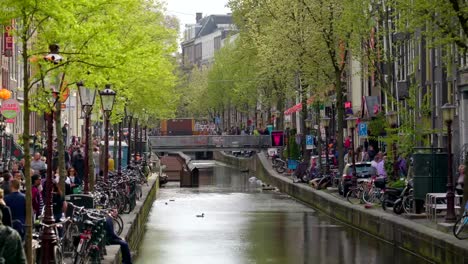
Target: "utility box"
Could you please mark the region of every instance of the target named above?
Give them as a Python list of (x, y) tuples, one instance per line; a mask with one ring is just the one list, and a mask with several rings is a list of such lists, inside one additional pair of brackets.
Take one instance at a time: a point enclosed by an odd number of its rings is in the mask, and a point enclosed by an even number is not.
[(67, 195), (65, 198), (66, 201), (71, 203), (76, 206), (80, 207), (84, 207), (87, 209), (93, 209), (94, 207), (94, 199), (92, 195), (80, 194), (75, 194), (71, 195)]
[(414, 199), (425, 200), (427, 193), (445, 193), (446, 191), (448, 167), (448, 154), (445, 149), (437, 148), (415, 148), (413, 156), (414, 167), (413, 165), (414, 175), (413, 181), (414, 187)]

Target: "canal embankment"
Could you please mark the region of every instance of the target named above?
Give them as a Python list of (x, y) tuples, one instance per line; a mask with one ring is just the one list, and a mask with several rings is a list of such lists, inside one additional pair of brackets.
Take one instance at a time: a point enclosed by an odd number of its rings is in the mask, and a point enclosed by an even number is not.
[[(137, 252), (143, 237), (148, 217), (154, 201), (155, 201), (159, 190), (159, 178), (157, 173), (153, 173), (148, 179), (148, 183), (142, 186), (142, 197), (136, 204), (136, 206), (130, 214), (125, 214), (121, 215), (122, 219), (124, 223), (124, 227), (121, 236), (123, 238), (127, 241), (132, 251), (133, 252)], [(121, 259), (120, 246), (114, 245), (110, 245), (106, 247), (107, 254), (102, 262), (105, 264), (117, 264), (122, 263)]]
[(250, 174), (255, 176), (263, 181), (275, 186), (281, 191), (323, 212), (331, 217), (371, 235), (380, 238), (397, 247), (410, 252), (418, 256), (436, 263), (468, 263), (468, 245), (467, 241), (461, 241), (455, 238), (454, 236), (426, 226), (411, 220), (376, 209), (367, 209), (362, 206), (357, 205), (353, 205), (327, 192), (316, 190), (305, 184), (294, 183), (291, 178), (278, 174), (271, 166), (271, 164), (267, 157), (262, 153), (250, 158), (238, 158), (218, 152), (213, 155), (216, 160), (232, 165), (244, 170), (248, 169)]

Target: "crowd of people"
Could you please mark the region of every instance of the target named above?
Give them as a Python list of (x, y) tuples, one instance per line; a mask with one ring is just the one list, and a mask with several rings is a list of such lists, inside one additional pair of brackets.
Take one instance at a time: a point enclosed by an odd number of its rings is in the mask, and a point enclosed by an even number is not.
[[(43, 215), (44, 203), (46, 195), (46, 176), (48, 166), (52, 166), (53, 176), (52, 198), (53, 215), (56, 222), (60, 222), (63, 219), (67, 206), (65, 199), (65, 195), (80, 193), (84, 175), (84, 145), (78, 143), (78, 138), (72, 138), (70, 146), (64, 152), (66, 175), (61, 175), (58, 166), (59, 153), (55, 148), (51, 162), (47, 161), (44, 155), (38, 152), (34, 153), (30, 165), (30, 174), (32, 186), (31, 190), (32, 198), (32, 207), (33, 221), (39, 220)], [(11, 256), (15, 261), (5, 263), (24, 263), (24, 253), (21, 242), (25, 235), (26, 213), (25, 160), (11, 162), (9, 168), (2, 171), (0, 180), (0, 237), (5, 238), (10, 236), (13, 240), (5, 243), (2, 247), (2, 242), (0, 242), (0, 259), (8, 254), (1, 254), (5, 247), (9, 249), (15, 246), (16, 240), (19, 241), (19, 255), (12, 254)], [(98, 177), (103, 176), (101, 154), (99, 147), (99, 141), (95, 140), (94, 143), (92, 158), (95, 170), (95, 175)], [(109, 154), (109, 171), (114, 170), (114, 162), (112, 156)], [(60, 182), (61, 178), (64, 178), (64, 188), (61, 187)]]

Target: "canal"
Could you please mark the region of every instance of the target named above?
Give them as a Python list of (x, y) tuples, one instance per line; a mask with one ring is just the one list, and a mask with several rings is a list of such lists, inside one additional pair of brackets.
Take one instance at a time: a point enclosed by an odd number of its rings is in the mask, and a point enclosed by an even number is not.
[[(170, 183), (165, 188), (161, 188), (159, 196), (152, 209), (136, 263), (141, 264), (199, 264), (248, 264), (253, 263), (264, 264), (275, 263), (279, 264), (312, 263), (316, 264), (327, 263), (389, 263), (429, 263), (382, 241), (346, 226), (299, 202), (286, 195), (274, 190), (263, 190), (256, 182), (252, 182), (251, 176), (236, 169), (213, 162), (200, 161), (200, 188), (179, 188), (178, 184)], [(196, 216), (204, 213), (204, 217)]]

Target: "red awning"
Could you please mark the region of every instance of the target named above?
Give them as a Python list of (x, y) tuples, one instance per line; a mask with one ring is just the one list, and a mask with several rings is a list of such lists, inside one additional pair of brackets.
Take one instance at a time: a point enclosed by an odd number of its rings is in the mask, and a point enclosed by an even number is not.
[[(302, 110), (302, 103), (299, 103), (295, 105), (284, 111), (284, 115), (290, 115), (294, 113)], [(313, 103), (314, 101), (314, 95), (307, 100), (307, 105), (309, 105)]]

